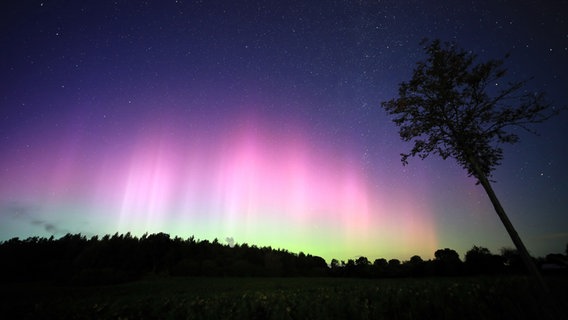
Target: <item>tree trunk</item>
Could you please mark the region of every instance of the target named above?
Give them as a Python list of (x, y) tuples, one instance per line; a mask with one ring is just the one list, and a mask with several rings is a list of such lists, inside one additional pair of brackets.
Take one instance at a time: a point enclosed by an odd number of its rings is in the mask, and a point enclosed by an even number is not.
[(549, 294), (549, 290), (535, 263), (534, 263), (520, 237), (506, 214), (497, 197), (489, 181), (482, 173), (478, 178), (481, 184), (485, 190), (491, 201), (497, 214), (501, 220), (514, 244), (519, 253), (524, 264), (528, 271), (533, 277), (540, 289), (547, 295)]
[(530, 256), (528, 251), (500, 203), (488, 179), (479, 166), (475, 158), (469, 157), (469, 161), (472, 165), (474, 170), (475, 176), (483, 187), (491, 201), (497, 214), (505, 227), (517, 250), (525, 266), (534, 282), (539, 293), (539, 296), (544, 318), (553, 319), (557, 319), (559, 314), (560, 314), (557, 309), (555, 300), (536, 265)]

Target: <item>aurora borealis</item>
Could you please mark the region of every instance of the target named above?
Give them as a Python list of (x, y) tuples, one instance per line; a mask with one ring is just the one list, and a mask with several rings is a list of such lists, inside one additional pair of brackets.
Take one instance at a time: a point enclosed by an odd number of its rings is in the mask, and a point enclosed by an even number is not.
[[(394, 97), (398, 83), (408, 78), (416, 61), (423, 56), (418, 44), (423, 37), (439, 37), (479, 51), (481, 58), (498, 58), (511, 51), (511, 77), (536, 76), (529, 90), (544, 90), (553, 105), (566, 105), (568, 26), (558, 7), (521, 2), (511, 9), (503, 3), (448, 7), (443, 3), (334, 1), (325, 2), (209, 1), (29, 1), (18, 4), (2, 4), (0, 111), (0, 241), (15, 237), (62, 235), (68, 232), (95, 235), (125, 233), (165, 232), (175, 236), (263, 245), (343, 260), (360, 256), (406, 259), (415, 254), (429, 259), (437, 248), (451, 247), (462, 254), (475, 244), (495, 250), (512, 245), (482, 189), (452, 161), (414, 159), (403, 168), (399, 154), (411, 148), (397, 136), (397, 129), (380, 107), (380, 102)], [(537, 129), (542, 136), (522, 135), (520, 144), (505, 148), (505, 163), (497, 169), (495, 189), (530, 251), (537, 255), (563, 251), (568, 241), (566, 145), (566, 112)]]
[[(428, 212), (401, 201), (386, 201), (382, 195), (390, 192), (379, 185), (372, 185), (365, 176), (359, 159), (352, 159), (350, 154), (318, 142), (300, 127), (293, 124), (279, 132), (262, 124), (265, 120), (256, 120), (250, 115), (218, 126), (207, 121), (193, 129), (186, 129), (175, 119), (164, 120), (163, 124), (137, 129), (131, 134), (123, 133), (123, 145), (116, 150), (117, 139), (95, 151), (88, 150), (76, 142), (77, 138), (53, 137), (58, 142), (47, 147), (57, 162), (33, 162), (33, 172), (16, 171), (16, 176), (8, 177), (12, 181), (21, 181), (2, 190), (2, 194), (9, 199), (17, 199), (23, 194), (39, 203), (41, 215), (30, 216), (31, 227), (37, 227), (43, 220), (59, 227), (47, 231), (65, 232), (75, 227), (88, 234), (92, 228), (109, 232), (116, 230), (137, 234), (167, 230), (173, 234), (194, 235), (201, 238), (230, 237), (240, 242), (276, 245), (283, 243), (297, 251), (302, 251), (306, 243), (312, 243), (322, 249), (334, 242), (344, 250), (354, 247), (366, 248), (367, 243), (394, 243), (400, 233), (414, 234), (412, 238), (403, 240), (413, 247), (431, 251), (436, 246), (431, 222), (426, 219)], [(16, 216), (27, 215), (17, 201), (7, 202)], [(40, 154), (24, 152), (21, 156), (30, 159), (41, 159), (45, 151), (41, 149)], [(395, 190), (388, 195), (392, 199), (403, 199), (408, 197)], [(383, 225), (382, 234), (375, 234), (374, 225)], [(406, 216), (389, 216), (387, 212), (400, 212)]]

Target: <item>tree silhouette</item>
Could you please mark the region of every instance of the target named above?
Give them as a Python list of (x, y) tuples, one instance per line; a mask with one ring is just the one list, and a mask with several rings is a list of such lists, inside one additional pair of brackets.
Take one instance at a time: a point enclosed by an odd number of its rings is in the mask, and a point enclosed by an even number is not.
[(384, 276), (387, 272), (388, 267), (388, 263), (386, 259), (384, 258), (379, 258), (374, 260), (372, 267), (373, 272), (376, 276), (380, 277)]
[(410, 258), (410, 260), (406, 263), (408, 267), (410, 275), (415, 277), (419, 276), (423, 276), (425, 272), (425, 263), (421, 257), (417, 255), (415, 255)]
[(368, 259), (367, 257), (361, 256), (355, 261), (356, 269), (356, 274), (360, 277), (369, 277), (371, 273), (371, 263)]
[[(197, 240), (193, 237), (183, 239), (177, 236), (173, 238), (164, 233), (146, 234), (139, 238), (130, 233), (113, 235), (93, 236), (89, 239), (80, 234), (68, 234), (58, 239), (33, 237), (23, 240), (15, 238), (0, 243), (0, 283), (12, 283), (38, 281), (60, 285), (110, 285), (148, 278), (175, 276), (206, 277), (267, 277), (327, 277), (391, 278), (396, 277), (449, 276), (462, 276), (463, 264), (456, 251), (447, 248), (435, 251), (435, 260), (424, 261), (416, 255), (403, 262), (398, 259), (375, 259), (372, 264), (364, 255), (346, 262), (333, 259), (329, 268), (324, 258), (303, 253), (295, 254), (282, 249), (244, 244), (222, 244), (217, 241)], [(491, 255), (486, 248), (475, 247), (466, 254), (466, 266), (475, 267), (489, 254), (500, 266), (491, 264), (491, 272), (500, 270), (504, 263), (508, 266), (502, 272), (517, 273), (524, 267), (514, 249), (503, 249), (501, 256)], [(550, 254), (540, 259), (540, 263), (566, 264), (566, 258), (560, 254)], [(552, 271), (559, 274), (566, 274), (567, 270), (562, 268)]]
[(425, 61), (418, 62), (410, 81), (401, 83), (399, 87), (399, 97), (382, 103), (383, 108), (394, 117), (393, 121), (399, 128), (399, 134), (403, 141), (415, 143), (410, 152), (401, 154), (403, 164), (407, 164), (409, 157), (418, 156), (423, 159), (432, 153), (440, 156), (444, 159), (453, 158), (485, 189), (498, 215), (519, 252), (527, 268), (544, 291), (548, 290), (526, 248), (505, 212), (493, 190), (489, 179), (493, 171), (501, 162), (503, 158), (502, 143), (517, 143), (520, 137), (510, 129), (521, 128), (531, 132), (529, 125), (543, 122), (559, 112), (545, 103), (543, 94), (523, 91), (526, 81), (520, 81), (507, 83), (502, 81), (507, 72), (503, 67), (503, 60), (491, 60), (481, 63), (476, 62), (477, 55), (459, 48), (453, 43), (442, 43), (438, 40), (430, 41), (424, 40), (422, 44), (428, 57)]
[(445, 275), (443, 276), (452, 275), (458, 275), (461, 271), (461, 267), (462, 263), (459, 257), (459, 255), (455, 250), (447, 248), (442, 249), (438, 249), (435, 253), (435, 259), (434, 261), (436, 270), (435, 270), (438, 275)]
[(489, 249), (483, 247), (473, 246), (473, 248), (466, 252), (465, 257), (465, 264), (467, 269), (470, 274), (491, 274), (501, 272), (503, 268), (504, 262), (502, 257), (492, 254)]

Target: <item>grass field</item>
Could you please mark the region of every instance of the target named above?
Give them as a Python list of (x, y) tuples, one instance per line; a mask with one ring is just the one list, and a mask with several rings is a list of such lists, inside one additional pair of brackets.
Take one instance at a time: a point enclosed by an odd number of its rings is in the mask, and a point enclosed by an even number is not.
[[(231, 319), (537, 319), (541, 314), (538, 302), (526, 279), (519, 277), (480, 277), (476, 278), (377, 279), (295, 278), (159, 278), (113, 286), (75, 287), (34, 284), (20, 284), (2, 285), (1, 314), (20, 319)], [(568, 301), (568, 280), (565, 276), (548, 279), (558, 301)], [(560, 310), (566, 315), (568, 311), (564, 305)]]

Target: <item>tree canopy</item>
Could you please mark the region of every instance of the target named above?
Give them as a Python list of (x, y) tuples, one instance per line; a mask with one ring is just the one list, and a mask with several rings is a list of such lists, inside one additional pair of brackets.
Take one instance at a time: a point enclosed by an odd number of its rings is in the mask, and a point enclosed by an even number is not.
[(382, 107), (392, 116), (395, 124), (400, 127), (399, 134), (404, 141), (414, 142), (414, 146), (409, 153), (402, 153), (402, 163), (407, 164), (410, 156), (418, 156), (423, 159), (431, 153), (437, 154), (444, 159), (452, 156), (471, 175), (479, 178), (479, 174), (489, 178), (493, 170), (500, 164), (503, 157), (502, 143), (518, 143), (519, 137), (513, 127), (521, 128), (532, 132), (528, 125), (542, 122), (559, 112), (545, 103), (543, 94), (522, 90), (528, 80), (509, 82), (504, 81), (507, 72), (503, 65), (503, 60), (490, 60), (486, 62), (477, 62), (477, 55), (460, 48), (454, 43), (443, 43), (439, 40), (424, 40), (425, 51), (428, 56), (425, 61), (418, 62), (411, 79), (400, 84), (399, 97), (382, 103)]

